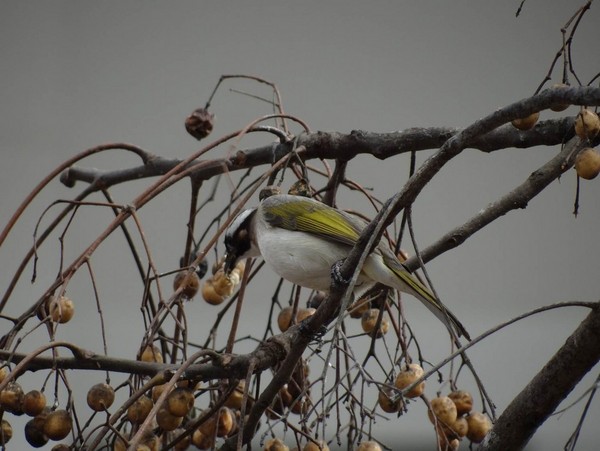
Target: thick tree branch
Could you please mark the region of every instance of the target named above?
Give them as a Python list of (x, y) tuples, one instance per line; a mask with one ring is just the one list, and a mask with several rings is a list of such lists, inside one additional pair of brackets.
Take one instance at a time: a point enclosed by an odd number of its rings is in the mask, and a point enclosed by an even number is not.
[[(244, 378), (252, 361), (256, 372), (260, 372), (273, 367), (283, 360), (289, 352), (293, 343), (299, 342), (299, 337), (306, 334), (297, 326), (293, 326), (285, 332), (262, 343), (252, 352), (244, 355), (226, 354), (217, 354), (211, 355), (212, 362), (195, 364), (189, 366), (185, 373), (185, 378), (196, 379), (205, 381), (217, 379)], [(48, 357), (39, 355), (34, 357), (27, 353), (17, 353), (7, 350), (0, 350), (0, 361), (14, 364), (18, 364), (24, 360), (29, 360), (20, 372), (35, 371), (47, 369), (91, 370), (154, 376), (167, 370), (176, 370), (180, 365), (161, 363), (151, 363), (96, 354), (91, 351), (81, 349), (79, 355), (75, 357)]]
[[(551, 88), (537, 95), (519, 101), (498, 110), (486, 118), (487, 122), (480, 120), (466, 129), (434, 127), (430, 128), (411, 128), (403, 131), (388, 133), (377, 133), (355, 130), (349, 134), (317, 132), (300, 135), (293, 141), (246, 150), (240, 150), (230, 158), (190, 162), (187, 167), (190, 176), (202, 181), (224, 172), (248, 168), (271, 163), (278, 160), (292, 151), (295, 145), (306, 147), (303, 158), (341, 159), (349, 160), (360, 154), (370, 154), (381, 160), (406, 152), (438, 148), (455, 136), (463, 136), (465, 146), (487, 152), (508, 148), (525, 148), (543, 145), (549, 146), (564, 143), (573, 136), (573, 117), (542, 121), (529, 131), (518, 131), (508, 123), (513, 119), (546, 109), (553, 105), (562, 103), (591, 106), (600, 104), (600, 88), (590, 87)], [(130, 180), (163, 175), (182, 161), (178, 160), (154, 157), (142, 166), (115, 171), (99, 171), (94, 169), (72, 167), (62, 175), (61, 180), (70, 187), (77, 179), (90, 183), (101, 180), (100, 186), (107, 187)]]
[[(432, 128), (412, 128), (397, 132), (383, 133), (368, 132), (355, 130), (348, 134), (333, 132), (316, 132), (299, 136), (295, 145), (307, 147), (303, 158), (308, 159), (319, 158), (349, 160), (360, 154), (370, 154), (379, 159), (386, 159), (407, 152), (439, 148), (447, 140), (462, 130), (457, 128), (430, 127)], [(574, 116), (559, 119), (542, 121), (532, 130), (520, 131), (509, 125), (503, 126), (473, 141), (469, 147), (486, 152), (491, 152), (507, 148), (528, 148), (543, 145), (548, 146), (560, 144), (573, 136)], [(182, 161), (155, 156), (143, 165), (124, 169), (104, 171), (92, 168), (74, 166), (64, 171), (60, 180), (69, 187), (77, 181), (89, 183), (97, 183), (98, 187), (106, 188), (128, 181), (163, 175)], [(207, 180), (228, 170), (244, 169), (272, 163), (289, 153), (293, 147), (293, 143), (288, 142), (239, 151), (227, 159), (202, 160), (190, 163), (187, 167), (191, 176), (200, 181)]]
[(600, 359), (600, 303), (598, 303), (565, 343), (542, 369), (510, 404), (499, 418), (488, 436), (478, 449), (482, 451), (507, 450), (520, 450), (526, 445), (537, 429), (555, 410), (558, 405), (573, 389), (585, 374), (589, 372), (597, 363)]

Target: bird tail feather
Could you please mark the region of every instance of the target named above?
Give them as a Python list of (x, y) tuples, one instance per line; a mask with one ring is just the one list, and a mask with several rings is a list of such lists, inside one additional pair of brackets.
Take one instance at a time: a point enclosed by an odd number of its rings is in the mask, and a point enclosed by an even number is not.
[(470, 341), (470, 336), (464, 327), (455, 315), (438, 300), (425, 286), (409, 273), (405, 270), (395, 268), (391, 268), (394, 272), (404, 283), (406, 287), (410, 289), (412, 294), (416, 297), (446, 325), (449, 329), (453, 329), (459, 336), (463, 336)]

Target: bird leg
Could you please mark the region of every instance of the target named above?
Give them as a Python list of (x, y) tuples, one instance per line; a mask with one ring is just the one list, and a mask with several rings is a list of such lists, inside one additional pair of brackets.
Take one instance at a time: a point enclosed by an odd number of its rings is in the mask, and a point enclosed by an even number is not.
[(350, 284), (351, 278), (345, 279), (341, 273), (341, 269), (345, 260), (346, 259), (340, 259), (333, 264), (331, 268), (331, 276), (334, 284), (339, 285), (344, 285), (346, 286)]

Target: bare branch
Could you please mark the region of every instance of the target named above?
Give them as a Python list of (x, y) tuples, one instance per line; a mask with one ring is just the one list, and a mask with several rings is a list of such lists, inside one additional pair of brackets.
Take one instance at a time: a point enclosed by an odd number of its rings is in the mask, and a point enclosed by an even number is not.
[(538, 428), (554, 411), (559, 404), (573, 389), (585, 374), (593, 368), (600, 359), (600, 303), (594, 307), (590, 313), (558, 351), (521, 392), (513, 400), (498, 419), (487, 438), (478, 449), (482, 451), (505, 450), (519, 450), (525, 446)]

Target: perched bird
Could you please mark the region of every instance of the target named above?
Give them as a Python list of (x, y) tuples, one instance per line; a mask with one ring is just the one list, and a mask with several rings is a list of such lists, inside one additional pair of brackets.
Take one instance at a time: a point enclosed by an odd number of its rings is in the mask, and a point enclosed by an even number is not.
[[(331, 280), (331, 267), (337, 262), (347, 257), (367, 223), (358, 217), (326, 205), (311, 198), (280, 194), (266, 198), (255, 208), (244, 210), (234, 219), (225, 235), (226, 254), (224, 268), (225, 274), (229, 274), (240, 259), (262, 256), (266, 263), (281, 277), (295, 284), (316, 290), (329, 291)], [(359, 296), (377, 283), (411, 294), (418, 299), (436, 315), (448, 328), (468, 338), (468, 334), (460, 322), (424, 285), (411, 275), (389, 248), (379, 243), (375, 249), (366, 259), (354, 289), (355, 296)]]

